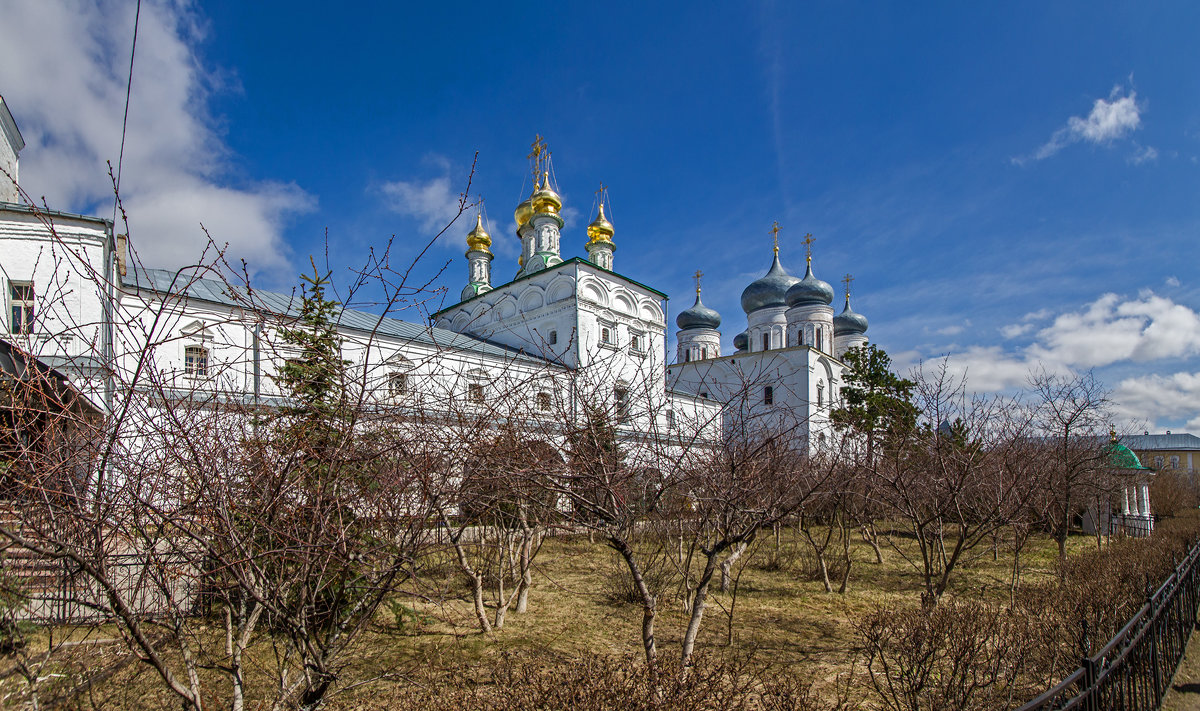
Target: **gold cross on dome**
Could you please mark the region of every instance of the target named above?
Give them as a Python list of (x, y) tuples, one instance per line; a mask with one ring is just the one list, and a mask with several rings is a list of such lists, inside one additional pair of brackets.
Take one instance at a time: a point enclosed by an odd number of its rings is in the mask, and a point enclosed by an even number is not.
[(696, 284), (696, 289), (698, 295), (701, 290), (701, 277), (703, 276), (703, 272), (701, 270), (697, 270), (694, 275), (694, 277)]
[(812, 251), (812, 244), (816, 241), (811, 233), (807, 233), (802, 241), (806, 248), (806, 256), (809, 262), (811, 261)]
[(548, 159), (549, 153), (545, 140), (540, 134), (535, 134), (535, 139), (531, 146), (531, 153), (526, 157), (532, 161), (532, 168), (535, 190), (538, 188), (538, 180), (541, 170), (543, 162), (543, 154)]
[(606, 194), (607, 186), (601, 183), (597, 191), (595, 191), (597, 202), (602, 208), (604, 200)]
[(846, 297), (848, 298), (850, 294), (850, 288), (851, 284), (854, 280), (853, 276), (849, 272), (843, 278), (843, 285), (844, 283)]
[(778, 241), (778, 234), (780, 230), (779, 224), (776, 220), (772, 225), (771, 231), (773, 235), (774, 247), (774, 251), (777, 255), (779, 250)]

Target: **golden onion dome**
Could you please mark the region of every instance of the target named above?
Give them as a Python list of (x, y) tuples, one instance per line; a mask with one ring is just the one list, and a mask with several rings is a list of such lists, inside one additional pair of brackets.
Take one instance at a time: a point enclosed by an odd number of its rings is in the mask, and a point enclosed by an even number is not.
[(557, 214), (562, 206), (562, 201), (560, 196), (551, 188), (547, 171), (544, 175), (542, 185), (531, 197), (534, 212), (541, 213)]
[(514, 212), (514, 218), (519, 228), (525, 225), (529, 220), (533, 214), (532, 197), (526, 199), (518, 205)]
[(597, 217), (587, 228), (587, 234), (589, 238), (589, 244), (601, 242), (607, 242), (611, 244), (614, 233), (613, 225), (606, 218), (604, 212), (604, 206), (601, 202)]
[(475, 226), (468, 234), (466, 239), (469, 250), (475, 251), (490, 252), (489, 248), (492, 243), (490, 235), (483, 227), (481, 214), (477, 214), (477, 221)]

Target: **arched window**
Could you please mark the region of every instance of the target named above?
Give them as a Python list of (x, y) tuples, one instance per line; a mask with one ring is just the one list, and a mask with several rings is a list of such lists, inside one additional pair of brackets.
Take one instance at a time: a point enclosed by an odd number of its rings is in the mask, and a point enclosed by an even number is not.
[(773, 405), (774, 398), (773, 395), (773, 386), (765, 386), (763, 390), (763, 403), (766, 405)]
[(817, 405), (821, 407), (824, 403), (824, 385), (823, 381), (818, 383), (817, 390)]
[(687, 349), (684, 353), (684, 362), (686, 363), (691, 361), (691, 349)]
[(819, 326), (816, 330), (815, 347), (819, 350), (824, 350), (823, 347), (822, 330)]
[(769, 342), (770, 344), (770, 335), (767, 331), (762, 334), (762, 350), (768, 350), (770, 347)]
[(707, 351), (706, 347), (702, 347), (701, 350), (701, 359), (707, 359)]

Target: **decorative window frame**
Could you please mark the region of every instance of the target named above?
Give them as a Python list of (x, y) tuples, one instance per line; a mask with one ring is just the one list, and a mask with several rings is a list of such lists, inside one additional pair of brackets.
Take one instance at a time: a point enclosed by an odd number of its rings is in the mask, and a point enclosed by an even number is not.
[(629, 349), (631, 353), (643, 357), (647, 355), (649, 351), (649, 335), (644, 331), (629, 328), (629, 341), (630, 339)]
[[(601, 347), (614, 349), (618, 348), (619, 340), (616, 322), (603, 319), (597, 319), (598, 333), (598, 340)], [(604, 338), (607, 332), (608, 338)]]
[[(194, 380), (210, 380), (213, 376), (213, 347), (214, 337), (208, 326), (200, 320), (195, 320), (180, 329), (183, 342), (182, 357), (184, 377)], [(204, 360), (203, 372), (197, 372), (188, 366), (189, 352), (193, 349), (203, 350)]]

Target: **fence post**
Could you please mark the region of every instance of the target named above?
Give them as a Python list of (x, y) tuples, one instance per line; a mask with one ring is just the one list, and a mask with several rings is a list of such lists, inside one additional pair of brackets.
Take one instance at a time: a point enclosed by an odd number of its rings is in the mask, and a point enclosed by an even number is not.
[(1082, 692), (1085, 696), (1083, 707), (1086, 711), (1099, 711), (1093, 691), (1096, 678), (1096, 666), (1090, 656), (1089, 623), (1086, 617), (1081, 619), (1081, 633), (1079, 641), (1079, 652), (1084, 673)]
[(1163, 691), (1161, 680), (1162, 675), (1159, 665), (1159, 655), (1160, 631), (1161, 627), (1159, 623), (1152, 585), (1148, 578), (1146, 587), (1150, 630), (1147, 640), (1150, 644), (1150, 662), (1155, 703), (1156, 708), (1161, 707)]

